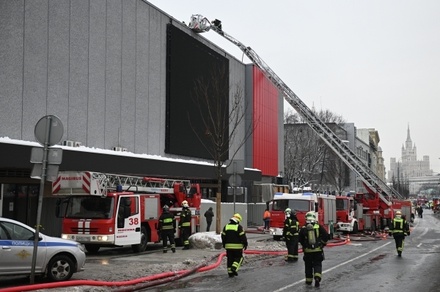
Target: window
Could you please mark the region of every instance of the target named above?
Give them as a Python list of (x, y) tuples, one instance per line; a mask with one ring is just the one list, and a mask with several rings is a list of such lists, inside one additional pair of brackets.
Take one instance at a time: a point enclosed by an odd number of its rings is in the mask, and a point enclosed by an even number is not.
[(0, 234), (1, 238), (5, 237), (5, 239), (16, 240), (33, 240), (34, 233), (30, 230), (21, 226), (11, 223), (7, 222), (3, 222), (1, 223), (0, 224)]

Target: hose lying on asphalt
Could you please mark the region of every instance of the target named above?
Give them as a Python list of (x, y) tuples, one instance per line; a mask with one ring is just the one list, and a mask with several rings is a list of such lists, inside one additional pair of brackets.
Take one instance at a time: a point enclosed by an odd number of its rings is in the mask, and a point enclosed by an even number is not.
[[(227, 254), (224, 252), (218, 254), (189, 270), (183, 270), (170, 272), (166, 272), (130, 280), (122, 281), (115, 281), (81, 280), (72, 280), (63, 282), (47, 283), (36, 284), (19, 286), (0, 289), (0, 292), (15, 292), (57, 288), (77, 286), (102, 286), (113, 287), (112, 291), (134, 291), (151, 287), (171, 282), (190, 275), (197, 272), (205, 272), (216, 268), (221, 264), (222, 260)], [(285, 255), (287, 250), (278, 251), (256, 250), (245, 250), (244, 253), (247, 254)], [(349, 240), (345, 239), (335, 239), (327, 244), (327, 247), (340, 246), (349, 243)], [(217, 257), (216, 263), (208, 264), (212, 261)], [(300, 254), (302, 251), (300, 248), (299, 250)]]

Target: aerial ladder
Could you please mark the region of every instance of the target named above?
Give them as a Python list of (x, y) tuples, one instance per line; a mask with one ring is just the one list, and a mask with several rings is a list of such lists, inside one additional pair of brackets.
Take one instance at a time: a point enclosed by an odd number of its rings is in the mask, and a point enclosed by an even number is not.
[(84, 192), (91, 195), (106, 197), (108, 190), (126, 191), (131, 190), (136, 192), (140, 192), (158, 194), (173, 194), (175, 184), (178, 184), (185, 193), (189, 193), (191, 186), (190, 180), (171, 179), (124, 175), (95, 172), (85, 171), (87, 172), (63, 172), (58, 176), (57, 180), (53, 182), (53, 194), (68, 194), (72, 195)]
[(298, 113), (319, 137), (342, 159), (343, 162), (361, 178), (366, 188), (377, 193), (380, 199), (390, 207), (393, 199), (405, 199), (397, 191), (390, 187), (381, 179), (361, 160), (357, 156), (333, 131), (310, 110), (307, 106), (281, 79), (255, 52), (252, 48), (246, 46), (234, 38), (223, 31), (221, 21), (217, 19), (211, 22), (205, 17), (199, 14), (196, 14), (191, 17), (189, 28), (198, 33), (206, 32), (212, 30), (216, 32), (240, 48), (243, 52), (283, 94), (286, 100)]

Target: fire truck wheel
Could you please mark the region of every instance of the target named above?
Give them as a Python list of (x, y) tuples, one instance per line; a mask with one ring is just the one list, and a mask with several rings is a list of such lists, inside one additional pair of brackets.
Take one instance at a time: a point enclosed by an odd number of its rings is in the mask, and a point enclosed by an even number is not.
[(146, 250), (148, 242), (148, 235), (147, 230), (145, 227), (141, 227), (141, 240), (140, 244), (132, 245), (132, 250), (137, 253), (140, 252), (142, 252)]
[(356, 234), (359, 232), (358, 228), (358, 224), (356, 221), (353, 226), (353, 233)]
[(100, 247), (99, 245), (89, 244), (85, 244), (85, 247), (87, 251), (91, 254), (95, 254), (99, 252)]
[(50, 281), (54, 282), (65, 281), (69, 280), (72, 276), (75, 268), (75, 264), (74, 263), (70, 257), (65, 255), (55, 255), (50, 261), (47, 267), (47, 276)]

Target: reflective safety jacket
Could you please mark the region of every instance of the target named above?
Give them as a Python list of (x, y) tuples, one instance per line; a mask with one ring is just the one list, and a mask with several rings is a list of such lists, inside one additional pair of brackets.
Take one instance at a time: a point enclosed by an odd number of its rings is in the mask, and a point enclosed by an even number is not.
[(230, 223), (229, 223), (225, 225), (221, 234), (222, 243), (224, 248), (228, 250), (229, 249), (234, 249), (236, 250), (240, 249), (247, 248), (248, 243), (247, 238), (242, 226), (240, 224), (236, 223), (231, 220)]
[(409, 232), (409, 227), (407, 223), (403, 218), (399, 218), (395, 217), (392, 222), (392, 224), (390, 232), (394, 233), (393, 234), (393, 235), (397, 235), (401, 234), (404, 235), (408, 230)]
[(174, 215), (169, 212), (164, 212), (159, 218), (159, 223), (158, 227), (160, 231), (169, 230), (173, 230), (175, 227), (175, 219)]
[(285, 219), (283, 230), (283, 237), (288, 238), (299, 235), (299, 223), (296, 217), (289, 217)]
[[(317, 223), (313, 223), (311, 230), (308, 229), (307, 224), (300, 229), (299, 236), (299, 241), (301, 244), (304, 253), (318, 252), (322, 252), (323, 248), (327, 243), (328, 239), (328, 234), (324, 227)], [(313, 242), (311, 237), (315, 237), (314, 238)]]
[(191, 215), (192, 217), (191, 210), (188, 208), (183, 208), (181, 213), (180, 216), (180, 222), (179, 227), (190, 227), (191, 223)]

